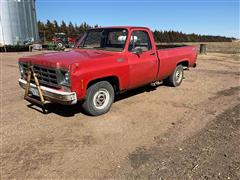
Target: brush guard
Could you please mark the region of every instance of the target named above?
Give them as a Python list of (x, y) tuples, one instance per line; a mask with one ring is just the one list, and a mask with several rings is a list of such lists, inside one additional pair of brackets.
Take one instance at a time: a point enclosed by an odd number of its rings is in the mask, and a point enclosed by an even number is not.
[[(41, 107), (44, 114), (48, 113), (47, 109), (45, 107), (46, 102), (43, 95), (42, 90), (41, 91), (40, 86), (38, 78), (38, 74), (34, 72), (33, 67), (32, 65), (29, 65), (26, 72), (27, 72), (27, 85), (25, 91), (24, 99), (33, 104), (37, 105)], [(30, 84), (34, 82), (35, 83), (39, 97), (40, 100), (36, 99), (38, 98), (33, 97), (34, 94), (30, 91), (31, 89)], [(33, 80), (33, 82), (30, 81)]]

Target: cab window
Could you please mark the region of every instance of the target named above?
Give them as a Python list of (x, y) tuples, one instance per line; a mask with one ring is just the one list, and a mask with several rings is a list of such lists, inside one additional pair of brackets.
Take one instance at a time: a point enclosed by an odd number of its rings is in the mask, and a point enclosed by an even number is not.
[(131, 53), (132, 52), (139, 48), (143, 51), (143, 52), (148, 51), (152, 49), (151, 43), (148, 33), (146, 31), (136, 30), (138, 31), (133, 31), (131, 35), (131, 37), (128, 49)]

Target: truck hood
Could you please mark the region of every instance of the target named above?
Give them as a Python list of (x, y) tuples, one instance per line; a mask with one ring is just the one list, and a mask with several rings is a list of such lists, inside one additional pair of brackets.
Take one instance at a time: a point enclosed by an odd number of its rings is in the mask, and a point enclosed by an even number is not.
[(49, 67), (58, 68), (68, 68), (71, 64), (76, 63), (80, 63), (78, 62), (98, 59), (102, 59), (108, 58), (115, 55), (114, 54), (113, 52), (109, 52), (98, 50), (86, 50), (74, 49), (76, 50), (61, 52), (55, 52), (43, 54), (36, 55), (19, 58), (19, 62), (23, 62), (40, 65)]

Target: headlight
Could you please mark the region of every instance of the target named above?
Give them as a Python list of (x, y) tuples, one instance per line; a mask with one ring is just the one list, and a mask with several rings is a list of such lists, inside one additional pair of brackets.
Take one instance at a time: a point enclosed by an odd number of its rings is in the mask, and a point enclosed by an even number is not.
[(67, 83), (69, 80), (69, 72), (66, 72), (64, 78), (64, 79)]
[(69, 88), (70, 84), (70, 76), (69, 71), (61, 70), (60, 73), (61, 71), (60, 75), (61, 74), (60, 80), (60, 84), (66, 86), (68, 86)]

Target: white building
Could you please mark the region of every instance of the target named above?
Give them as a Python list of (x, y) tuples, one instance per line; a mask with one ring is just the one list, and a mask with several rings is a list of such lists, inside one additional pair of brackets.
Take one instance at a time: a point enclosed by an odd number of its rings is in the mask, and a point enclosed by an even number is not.
[(0, 0), (0, 45), (10, 45), (21, 44), (25, 41), (26, 41), (30, 40), (35, 41), (39, 39), (36, 16), (35, 1), (36, 0)]

